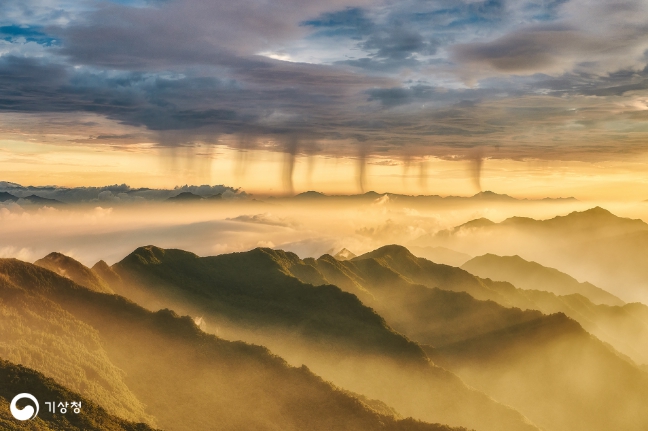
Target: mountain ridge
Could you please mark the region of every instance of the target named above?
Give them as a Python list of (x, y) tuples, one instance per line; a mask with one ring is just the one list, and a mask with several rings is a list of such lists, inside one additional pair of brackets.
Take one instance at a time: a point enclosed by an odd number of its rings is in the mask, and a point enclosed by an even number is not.
[(374, 200), (382, 196), (387, 196), (391, 199), (410, 200), (443, 201), (448, 202), (453, 201), (457, 202), (474, 200), (481, 201), (495, 201), (512, 203), (517, 202), (575, 202), (579, 200), (573, 197), (564, 197), (554, 198), (548, 197), (536, 199), (524, 198), (517, 198), (504, 194), (500, 194), (490, 191), (482, 191), (470, 196), (461, 196), (449, 195), (445, 196), (435, 195), (408, 195), (388, 192), (382, 193), (371, 191), (360, 194), (355, 194), (345, 195), (335, 194), (331, 195), (316, 191), (311, 190), (289, 197), (273, 198), (279, 200), (288, 200), (293, 199), (306, 200), (325, 200), (342, 199), (346, 200), (353, 199), (369, 199)]
[(74, 259), (58, 252), (53, 252), (34, 262), (34, 264), (53, 271), (63, 276), (72, 280), (78, 284), (92, 290), (107, 293), (114, 293), (107, 283), (102, 280), (93, 270), (86, 267)]
[[(482, 224), (475, 222), (469, 222), (451, 229), (442, 230), (434, 234), (426, 234), (413, 241), (413, 245), (442, 246), (461, 251), (469, 250), (474, 256), (489, 253), (499, 255), (512, 255), (517, 254), (546, 266), (557, 269), (579, 279), (584, 279), (628, 302), (635, 301), (648, 302), (648, 292), (645, 287), (648, 280), (648, 268), (642, 258), (643, 252), (648, 246), (648, 224), (642, 220), (617, 216), (602, 207), (595, 207), (585, 211), (575, 211), (544, 220), (539, 220), (523, 217), (511, 217), (499, 223)], [(499, 237), (499, 241), (492, 240)]]
[[(648, 397), (648, 374), (637, 368), (635, 364), (583, 330), (576, 322), (561, 313), (556, 313), (545, 319), (523, 323), (510, 328), (432, 350), (426, 349), (435, 360), (456, 372), (472, 385), (521, 410), (542, 427), (558, 431), (574, 431), (622, 429), (639, 431), (645, 428), (646, 417), (641, 415), (643, 403)], [(590, 374), (593, 378), (583, 379), (584, 372)], [(621, 393), (612, 388), (624, 387)], [(621, 396), (631, 391), (633, 396)], [(566, 358), (571, 359), (557, 367)]]
[(490, 253), (473, 258), (460, 267), (480, 277), (510, 282), (520, 288), (528, 290), (544, 290), (561, 295), (567, 295), (577, 293), (587, 297), (595, 303), (602, 304), (623, 306), (625, 302), (604, 290), (586, 282), (579, 282), (572, 277), (554, 268), (546, 267), (536, 262), (528, 261), (517, 255), (511, 256), (500, 256)]
[[(124, 370), (128, 387), (148, 405), (147, 409), (165, 430), (215, 430), (244, 429), (297, 431), (303, 429), (326, 431), (332, 429), (402, 431), (451, 431), (450, 427), (419, 422), (411, 419), (399, 420), (378, 413), (365, 403), (339, 390), (304, 367), (298, 368), (289, 367), (284, 360), (272, 354), (264, 347), (223, 340), (201, 331), (189, 316), (181, 317), (171, 310), (149, 311), (122, 297), (89, 290), (47, 269), (16, 260), (0, 259), (0, 281), (7, 280), (31, 295), (38, 295), (55, 302), (75, 318), (96, 330), (112, 362)], [(30, 308), (30, 303), (20, 305)], [(7, 291), (0, 286), (0, 293)]]
[[(206, 274), (214, 275), (228, 268), (239, 283), (235, 289), (244, 289), (247, 294), (274, 294), (267, 285), (274, 280), (307, 279), (311, 281), (302, 285), (305, 292), (318, 288), (314, 284), (320, 283), (325, 286), (333, 284), (354, 295), (379, 313), (391, 327), (422, 344), (431, 343), (425, 350), (432, 359), (457, 373), (471, 385), (521, 411), (534, 422), (541, 422), (550, 429), (565, 431), (579, 429), (573, 420), (579, 415), (595, 417), (606, 410), (603, 405), (594, 410), (578, 410), (579, 414), (563, 412), (564, 417), (549, 423), (544, 418), (556, 407), (551, 399), (541, 403), (542, 409), (533, 405), (530, 400), (541, 395), (552, 385), (561, 385), (564, 380), (573, 382), (560, 400), (567, 406), (583, 397), (582, 386), (588, 382), (596, 393), (604, 398), (618, 389), (613, 379), (598, 379), (598, 373), (607, 368), (620, 372), (626, 378), (641, 381), (643, 373), (631, 360), (590, 334), (577, 322), (560, 313), (545, 315), (537, 311), (517, 309), (514, 303), (526, 301), (531, 306), (553, 294), (547, 292), (523, 291), (508, 283), (479, 278), (462, 269), (433, 263), (416, 257), (402, 246), (389, 245), (347, 261), (338, 261), (328, 254), (316, 259), (301, 259), (292, 253), (268, 249), (260, 249), (217, 257), (200, 258), (193, 253), (149, 247), (140, 248), (123, 260), (146, 270), (169, 264), (168, 259), (178, 259), (181, 267), (194, 260), (194, 266), (184, 269), (190, 274), (205, 270), (218, 261)], [(511, 370), (525, 378), (526, 386), (513, 385), (521, 396), (517, 400), (495, 383), (501, 380), (500, 369), (494, 366), (491, 356), (503, 364), (512, 361)], [(574, 343), (594, 355), (588, 360), (594, 368), (568, 373), (573, 363), (581, 360), (578, 351), (569, 346)], [(611, 426), (624, 429), (625, 424), (622, 418), (587, 422), (590, 429), (604, 431)], [(469, 295), (466, 290), (498, 295), (509, 303), (507, 307), (489, 300), (477, 300)], [(524, 375), (525, 364), (552, 369), (539, 380)], [(182, 277), (184, 289), (198, 289), (197, 281)], [(641, 399), (647, 394), (641, 388), (634, 386), (627, 396), (634, 394)], [(350, 389), (364, 395), (367, 387), (355, 386)], [(551, 353), (551, 362), (544, 363), (545, 350)], [(402, 412), (403, 405), (394, 405), (393, 398), (387, 403)], [(383, 400), (384, 395), (373, 391), (370, 395)], [(461, 316), (457, 311), (463, 312), (467, 320), (451, 320)], [(169, 274), (163, 272), (158, 280), (169, 279)], [(410, 315), (413, 320), (409, 322), (402, 320), (404, 315)], [(642, 423), (648, 419), (638, 415), (637, 422)], [(421, 314), (415, 314), (415, 306), (420, 306)], [(572, 296), (569, 301), (587, 300)], [(113, 269), (119, 273), (120, 266), (116, 264)], [(492, 356), (478, 354), (482, 350)], [(461, 329), (457, 334), (449, 329)], [(217, 287), (212, 281), (210, 289)], [(169, 271), (177, 269), (169, 265)], [(395, 311), (389, 314), (390, 307)]]
[[(207, 325), (225, 336), (265, 345), (294, 364), (304, 363), (318, 374), (344, 388), (385, 402), (405, 416), (452, 425), (486, 429), (535, 429), (522, 416), (469, 389), (453, 375), (430, 363), (420, 347), (386, 325), (383, 318), (361, 303), (358, 297), (327, 283), (319, 271), (292, 253), (264, 248), (259, 248), (246, 252), (200, 258), (191, 253), (149, 246), (139, 249), (111, 267), (123, 280), (125, 294), (135, 295), (143, 289), (149, 295), (166, 299), (157, 306), (168, 306), (183, 297), (188, 300), (172, 306), (207, 319)], [(399, 340), (397, 344), (379, 341), (380, 349), (371, 347), (380, 338)], [(324, 315), (337, 317), (335, 323), (327, 317), (317, 323)], [(259, 300), (263, 307), (257, 310), (255, 303)], [(178, 262), (174, 263), (170, 256), (178, 257)], [(343, 340), (356, 340), (351, 344)]]

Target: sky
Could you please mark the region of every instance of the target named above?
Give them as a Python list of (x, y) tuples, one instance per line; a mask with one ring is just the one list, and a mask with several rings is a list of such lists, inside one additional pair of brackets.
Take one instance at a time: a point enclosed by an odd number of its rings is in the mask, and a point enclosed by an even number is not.
[(0, 179), (27, 185), (95, 186), (127, 183), (135, 187), (171, 187), (184, 184), (225, 184), (261, 194), (291, 194), (310, 189), (349, 193), (374, 189), (384, 192), (469, 195), (485, 188), (522, 197), (575, 196), (581, 199), (648, 199), (648, 182), (644, 178), (648, 140), (648, 3), (641, 1), (548, 0), (544, 1), (406, 0), (402, 1), (186, 0), (2, 0), (0, 8)]

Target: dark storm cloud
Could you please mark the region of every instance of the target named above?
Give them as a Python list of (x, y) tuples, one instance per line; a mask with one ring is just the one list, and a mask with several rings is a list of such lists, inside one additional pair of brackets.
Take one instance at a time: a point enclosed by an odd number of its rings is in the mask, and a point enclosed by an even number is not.
[[(489, 40), (455, 44), (449, 48), (453, 59), (460, 64), (474, 68), (467, 75), (482, 76), (490, 70), (502, 73), (535, 73), (540, 72), (557, 73), (573, 71), (584, 71), (601, 77), (625, 68), (635, 68), (645, 62), (641, 54), (646, 48), (646, 32), (648, 28), (645, 19), (640, 18), (648, 13), (645, 3), (633, 0), (614, 2), (591, 2), (584, 0), (572, 0), (558, 6), (562, 13), (553, 20), (540, 19), (521, 26)], [(479, 72), (478, 67), (486, 68)]]
[(355, 8), (321, 15), (318, 19), (303, 22), (302, 25), (314, 28), (316, 32), (312, 37), (346, 37), (359, 41), (357, 45), (359, 49), (367, 53), (368, 57), (350, 60), (340, 61), (339, 64), (345, 64), (362, 68), (387, 71), (407, 67), (415, 67), (419, 65), (419, 61), (414, 58), (413, 54), (430, 55), (435, 54), (439, 43), (432, 38), (427, 38), (411, 26), (407, 24), (407, 20), (399, 19), (386, 23), (377, 23), (370, 19), (362, 9)]
[[(507, 77), (506, 81), (514, 87), (526, 89), (526, 94), (532, 91), (541, 92), (558, 97), (579, 95), (588, 96), (608, 97), (615, 96), (625, 96), (631, 93), (640, 94), (648, 89), (648, 67), (639, 70), (627, 69), (620, 70), (602, 76), (589, 73), (566, 73), (554, 76), (543, 74), (538, 74), (526, 77), (517, 77), (512, 80)], [(503, 79), (486, 80), (494, 87), (503, 88)]]
[(524, 93), (510, 89), (504, 93), (502, 87), (492, 88), (484, 88), (453, 90), (449, 90), (442, 87), (435, 87), (424, 84), (417, 84), (406, 87), (402, 86), (389, 88), (372, 89), (367, 91), (370, 101), (378, 101), (386, 108), (390, 108), (415, 103), (429, 104), (436, 107), (449, 106), (460, 108), (470, 108), (484, 98), (509, 97), (515, 94), (520, 96)]
[(583, 49), (592, 48), (589, 44), (594, 42), (586, 41), (571, 27), (560, 25), (545, 25), (516, 32), (490, 42), (481, 42), (455, 45), (452, 50), (457, 61), (464, 63), (482, 63), (502, 71), (511, 72), (543, 70), (554, 66), (561, 56)]
[(64, 111), (78, 109), (78, 104), (61, 96), (57, 90), (66, 83), (67, 76), (64, 68), (59, 65), (51, 64), (39, 60), (4, 56), (0, 60), (0, 109), (11, 112)]
[(437, 45), (434, 41), (427, 40), (419, 33), (410, 29), (403, 23), (398, 23), (390, 28), (373, 34), (361, 45), (363, 49), (370, 51), (375, 51), (374, 57), (401, 61), (411, 57), (412, 54), (419, 53), (425, 55), (432, 55), (436, 53)]
[[(216, 132), (225, 133), (251, 132), (274, 134), (292, 134), (300, 131), (323, 136), (323, 131), (316, 126), (324, 127), (327, 122), (337, 122), (334, 114), (330, 112), (332, 105), (344, 105), (349, 88), (364, 88), (366, 80), (359, 80), (351, 74), (325, 74), (320, 67), (304, 65), (281, 65), (275, 69), (269, 65), (268, 80), (277, 80), (277, 86), (255, 87), (255, 80), (260, 78), (257, 71), (247, 71), (245, 75), (252, 84), (245, 86), (238, 81), (217, 79), (213, 77), (162, 76), (135, 72), (108, 73), (85, 70), (81, 71), (30, 59), (3, 57), (0, 61), (0, 106), (4, 111), (21, 112), (94, 112), (128, 125), (145, 127), (151, 130), (179, 130), (211, 128)], [(292, 112), (296, 115), (285, 118), (272, 117), (278, 111)], [(281, 85), (282, 80), (290, 81), (292, 88)]]
[(233, 90), (216, 79), (176, 80), (164, 80), (158, 77), (137, 73), (127, 73), (112, 77), (105, 74), (75, 73), (73, 69), (36, 60), (4, 56), (0, 61), (0, 106), (4, 111), (25, 112), (94, 112), (130, 125), (143, 125), (153, 130), (193, 128), (235, 120), (237, 115), (232, 109), (183, 109), (182, 99), (199, 95), (231, 95)]
[(126, 68), (174, 68), (199, 64), (240, 67), (258, 67), (264, 64), (250, 59), (249, 55), (269, 48), (274, 44), (305, 35), (305, 29), (298, 24), (307, 18), (343, 5), (346, 1), (334, 0), (325, 4), (313, 1), (279, 0), (260, 4), (252, 0), (235, 1), (217, 0), (208, 2), (193, 0), (170, 0), (158, 7), (135, 8), (114, 4), (104, 4), (98, 9), (80, 15), (80, 19), (72, 25), (53, 27), (49, 30), (66, 40), (62, 52), (73, 60), (105, 67)]
[(370, 56), (357, 59), (340, 61), (336, 64), (353, 66), (371, 71), (386, 72), (395, 71), (405, 68), (415, 69), (426, 63), (419, 60), (416, 55), (430, 56), (436, 53), (439, 43), (433, 39), (427, 39), (419, 33), (411, 30), (402, 24), (398, 24), (389, 28), (378, 31), (372, 34), (363, 42), (358, 45), (362, 50), (367, 52)]
[[(257, 138), (270, 137), (276, 141), (275, 149), (287, 153), (285, 181), (289, 188), (295, 157), (310, 147), (326, 153), (370, 156), (372, 152), (422, 156), (430, 154), (470, 156), (466, 150), (487, 145), (504, 147), (497, 157), (547, 154), (546, 149), (528, 141), (557, 142), (577, 126), (597, 137), (604, 121), (601, 113), (632, 100), (611, 100), (645, 94), (648, 39), (645, 4), (630, 0), (618, 2), (556, 1), (451, 0), (382, 2), (378, 4), (367, 0), (321, 2), (285, 0), (261, 3), (251, 0), (237, 2), (188, 0), (88, 2), (68, 0), (7, 1), (0, 4), (0, 112), (41, 113), (93, 113), (132, 127), (155, 132), (164, 146), (180, 145), (206, 135), (237, 134), (249, 149)], [(643, 116), (640, 111), (615, 114), (627, 130)], [(95, 142), (127, 139), (109, 131), (94, 138)], [(327, 145), (306, 145), (319, 140), (328, 141)]]
[(383, 108), (388, 110), (401, 107), (407, 109), (408, 104), (424, 112), (428, 118), (442, 120), (456, 115), (464, 117), (474, 115), (482, 109), (485, 104), (505, 100), (521, 100), (526, 96), (535, 95), (536, 83), (540, 78), (536, 77), (532, 79), (526, 78), (508, 79), (493, 79), (484, 83), (484, 87), (472, 88), (449, 89), (442, 86), (434, 86), (424, 83), (415, 83), (405, 86), (371, 89), (366, 91), (369, 101), (379, 102)]

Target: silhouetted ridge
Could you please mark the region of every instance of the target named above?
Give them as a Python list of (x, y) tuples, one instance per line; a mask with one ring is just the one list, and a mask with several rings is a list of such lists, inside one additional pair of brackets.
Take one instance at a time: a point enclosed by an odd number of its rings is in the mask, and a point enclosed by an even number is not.
[(418, 245), (441, 245), (462, 250), (479, 250), (475, 254), (494, 252), (498, 254), (520, 254), (546, 265), (566, 272), (579, 279), (585, 279), (626, 301), (641, 301), (645, 303), (648, 296), (644, 288), (648, 279), (648, 267), (643, 256), (648, 246), (648, 224), (639, 219), (620, 217), (601, 207), (596, 207), (583, 211), (576, 211), (544, 220), (537, 220), (526, 217), (512, 217), (498, 223), (478, 227), (473, 230), (467, 230), (460, 227), (422, 236), (414, 242)]
[(392, 327), (418, 342), (437, 346), (450, 343), (468, 337), (538, 317), (539, 312), (506, 308), (492, 301), (480, 301), (470, 296), (493, 297), (505, 302), (500, 292), (491, 289), (476, 277), (461, 269), (435, 263), (413, 256), (406, 248), (399, 246), (386, 246), (350, 261), (338, 262), (327, 254), (316, 260), (306, 262), (313, 265), (331, 282), (350, 292), (354, 293), (381, 313)]
[(99, 260), (91, 269), (106, 283), (110, 286), (120, 286), (122, 283), (121, 277), (103, 260)]
[(496, 224), (496, 223), (486, 218), (480, 218), (465, 223), (454, 229), (456, 230), (462, 228), (475, 228), (486, 227), (491, 226)]
[(21, 199), (29, 201), (33, 204), (54, 205), (65, 205), (65, 203), (57, 200), (49, 198), (44, 198), (33, 194), (22, 198)]
[(0, 192), (0, 202), (18, 202), (19, 200), (26, 201), (26, 203), (36, 204), (51, 205), (64, 205), (65, 203), (55, 199), (45, 198), (33, 194), (23, 197), (15, 196), (7, 192)]
[(199, 195), (191, 192), (182, 192), (177, 195), (167, 198), (166, 201), (173, 202), (186, 202), (201, 201), (214, 200), (218, 200), (222, 199), (222, 194), (219, 193), (214, 195), (206, 196)]
[[(30, 291), (33, 301), (14, 301), (13, 306), (23, 314), (37, 314), (37, 301), (55, 301), (63, 310), (61, 315), (72, 321), (79, 321), (79, 326), (67, 325), (67, 332), (77, 336), (77, 331), (91, 328), (101, 338), (100, 347), (106, 349), (110, 361), (123, 370), (131, 389), (146, 405), (161, 427), (169, 431), (231, 429), (270, 431), (278, 430), (299, 431), (303, 430), (328, 431), (335, 429), (354, 431), (451, 431), (450, 427), (419, 422), (409, 419), (400, 421), (391, 416), (378, 413), (364, 402), (322, 380), (305, 367), (293, 368), (263, 347), (223, 340), (200, 331), (191, 318), (166, 309), (154, 313), (146, 310), (122, 297), (95, 292), (80, 286), (46, 269), (15, 260), (0, 259), (0, 295), (11, 293), (10, 289)], [(96, 428), (90, 425), (73, 428), (65, 424), (53, 429), (81, 431), (86, 429), (101, 429), (147, 430), (146, 425), (131, 429), (125, 421), (122, 428), (112, 428), (110, 418)], [(2, 392), (7, 386), (2, 383), (3, 365), (0, 361), (0, 422), (8, 410), (2, 408)], [(9, 303), (6, 294), (0, 302), (1, 320)], [(105, 384), (90, 374), (86, 380), (88, 384)], [(5, 340), (6, 328), (0, 320), (0, 335)], [(89, 403), (87, 411), (100, 419)], [(73, 394), (65, 394), (63, 400), (75, 399)], [(32, 392), (36, 395), (40, 393), (37, 386)], [(61, 398), (45, 392), (47, 397)], [(14, 379), (16, 386), (23, 383)], [(39, 424), (38, 419), (30, 424)], [(2, 284), (12, 283), (13, 287)]]
[(151, 245), (147, 246), (141, 247), (138, 248), (121, 261), (125, 263), (139, 263), (147, 265), (157, 265), (167, 261), (184, 261), (199, 258), (196, 254), (182, 250), (176, 249), (164, 249)]
[(639, 219), (633, 219), (620, 217), (601, 207), (595, 207), (584, 211), (574, 211), (566, 215), (544, 220), (538, 220), (527, 217), (511, 217), (497, 223), (485, 218), (475, 219), (458, 226), (448, 231), (441, 231), (438, 235), (442, 236), (459, 231), (460, 229), (473, 228), (493, 228), (504, 227), (560, 229), (575, 230), (581, 231), (593, 228), (602, 229), (623, 229), (627, 231), (648, 230), (648, 224)]
[(478, 276), (490, 278), (494, 280), (509, 281), (521, 289), (546, 291), (561, 295), (581, 294), (596, 304), (602, 304), (623, 306), (624, 302), (615, 296), (587, 282), (581, 283), (572, 277), (553, 268), (546, 267), (535, 262), (528, 261), (517, 255), (511, 256), (499, 256), (492, 254), (485, 255), (473, 258), (461, 267)]
[(19, 199), (15, 196), (7, 192), (0, 192), (0, 202), (5, 202), (9, 201), (14, 202), (18, 200)]
[(450, 195), (446, 196), (434, 195), (412, 195), (371, 191), (360, 194), (336, 195), (329, 195), (316, 191), (311, 190), (289, 197), (278, 198), (273, 196), (269, 199), (297, 199), (301, 200), (306, 199), (320, 200), (352, 201), (374, 200), (383, 196), (387, 196), (395, 201), (413, 203), (467, 203), (485, 201), (511, 203), (540, 202), (553, 202), (578, 201), (573, 197), (564, 197), (552, 198), (548, 197), (537, 199), (521, 198), (517, 198), (504, 194), (500, 194), (490, 191), (484, 191), (471, 196), (458, 196)]
[(63, 289), (78, 290), (79, 286), (67, 277), (64, 277), (53, 271), (36, 265), (27, 263), (17, 259), (11, 258), (0, 258), (0, 274), (6, 274), (15, 283), (27, 291), (39, 294), (47, 293), (53, 289)]
[[(397, 352), (413, 358), (423, 358), (424, 354), (416, 345), (390, 331), (380, 316), (361, 304), (356, 297), (325, 283), (325, 279), (312, 266), (304, 264), (295, 253), (265, 248), (257, 248), (249, 251), (202, 258), (194, 254), (180, 250), (147, 246), (139, 248), (112, 268), (123, 280), (123, 293), (137, 299), (146, 302), (148, 298), (166, 297), (171, 301), (179, 301), (198, 316), (218, 310), (220, 326), (227, 326), (234, 322), (265, 330), (275, 325), (299, 328), (299, 332), (310, 333), (316, 337), (335, 337), (341, 344), (345, 338), (352, 346)], [(302, 282), (320, 286), (315, 289)]]
[(575, 211), (563, 216), (557, 216), (553, 218), (545, 220), (538, 220), (522, 217), (512, 217), (505, 220), (500, 224), (505, 225), (513, 225), (523, 223), (549, 227), (575, 227), (581, 230), (587, 229), (593, 227), (601, 228), (617, 226), (623, 226), (635, 230), (648, 230), (648, 224), (639, 219), (633, 219), (617, 216), (611, 212), (601, 207), (597, 206), (584, 211)]
[(197, 195), (191, 192), (182, 192), (178, 194), (178, 195), (167, 198), (167, 201), (198, 201), (203, 199), (203, 197), (199, 195)]
[[(636, 423), (648, 424), (648, 414), (635, 421), (614, 418), (618, 407), (628, 413), (639, 410), (633, 397), (645, 398), (648, 394), (647, 387), (615, 382), (614, 377), (602, 378), (608, 368), (616, 370), (627, 379), (646, 380), (631, 359), (587, 333), (584, 326), (608, 343), (626, 339), (634, 340), (629, 350), (645, 348), (648, 337), (648, 308), (637, 303), (635, 307), (596, 305), (578, 294), (560, 297), (548, 292), (520, 290), (509, 283), (478, 278), (461, 269), (435, 264), (424, 259), (412, 259), (401, 247), (387, 246), (367, 254), (375, 257), (332, 264), (326, 255), (315, 261), (316, 267), (327, 277), (350, 291), (354, 291), (383, 315), (389, 324), (415, 341), (433, 346), (425, 348), (432, 360), (457, 372), (474, 386), (517, 408), (535, 422), (545, 424), (547, 429), (601, 431), (629, 426), (637, 430)], [(589, 396), (589, 387), (597, 393), (595, 397), (622, 405), (611, 409), (602, 402), (595, 407), (581, 401)], [(491, 301), (477, 301), (466, 293), (440, 290), (433, 287), (452, 290), (466, 290), (475, 295), (481, 294), (509, 307), (505, 308)], [(560, 401), (555, 401), (551, 394), (555, 387), (561, 387)], [(579, 413), (570, 412), (572, 405), (578, 405)], [(545, 317), (533, 307), (552, 314)], [(635, 358), (647, 357), (636, 351)], [(454, 355), (454, 351), (471, 352)], [(512, 379), (508, 369), (518, 377)], [(511, 307), (531, 308), (525, 311)], [(361, 286), (368, 292), (362, 295)], [(516, 378), (527, 383), (518, 384)], [(560, 409), (561, 415), (552, 414)]]
[(315, 191), (308, 191), (295, 195), (295, 198), (302, 199), (314, 199), (326, 197), (328, 196), (323, 193)]
[(366, 253), (354, 258), (354, 260), (370, 259), (372, 258), (376, 259), (388, 257), (392, 259), (409, 259), (416, 258), (406, 247), (399, 245), (393, 244), (389, 245), (383, 246), (373, 251)]
[[(323, 377), (344, 388), (385, 402), (404, 416), (457, 425), (481, 426), (483, 430), (535, 430), (518, 413), (494, 402), (483, 395), (472, 391), (453, 375), (431, 364), (419, 345), (393, 330), (380, 315), (354, 295), (334, 285), (314, 264), (314, 259), (302, 260), (294, 253), (266, 248), (258, 248), (245, 252), (206, 257), (145, 246), (111, 267), (122, 277), (124, 294), (152, 308), (172, 307), (184, 314), (205, 317), (208, 327), (225, 337), (265, 345), (292, 363), (303, 363)], [(389, 271), (373, 258), (358, 261), (367, 262)], [(329, 255), (326, 259), (331, 267), (342, 264)], [(406, 258), (412, 255), (405, 249), (396, 245), (391, 251), (400, 250)], [(176, 259), (169, 258), (172, 253), (176, 253)], [(459, 270), (467, 276), (475, 278), (466, 272)]]
[[(432, 262), (426, 259), (416, 257), (405, 247), (398, 245), (387, 245), (353, 259), (351, 262), (360, 264), (361, 261), (375, 260), (378, 265), (388, 268), (407, 281), (431, 288), (438, 287), (446, 290), (463, 291), (468, 293), (477, 299), (482, 300), (488, 299), (497, 301), (502, 304), (508, 305), (508, 301), (496, 290), (473, 275), (462, 269)], [(373, 271), (383, 271), (374, 265)]]
[(477, 199), (499, 200), (504, 201), (517, 201), (517, 199), (505, 194), (500, 194), (490, 191), (481, 191), (470, 198)]
[(43, 267), (55, 272), (74, 281), (78, 284), (96, 291), (108, 293), (113, 293), (112, 289), (94, 271), (72, 258), (57, 252), (53, 252), (43, 258), (36, 261), (35, 265)]

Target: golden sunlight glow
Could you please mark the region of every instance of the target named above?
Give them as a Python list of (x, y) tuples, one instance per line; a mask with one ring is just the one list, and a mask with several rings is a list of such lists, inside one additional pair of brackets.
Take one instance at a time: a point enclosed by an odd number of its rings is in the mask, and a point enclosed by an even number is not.
[[(172, 187), (185, 184), (223, 184), (241, 188), (249, 193), (265, 195), (282, 195), (286, 193), (284, 169), (286, 156), (279, 152), (258, 149), (241, 151), (219, 146), (207, 146), (163, 148), (147, 144), (132, 145), (127, 150), (117, 147), (105, 146), (41, 144), (32, 141), (0, 140), (0, 166), (4, 180), (26, 185), (95, 186), (126, 183), (134, 187)], [(573, 196), (582, 200), (602, 200), (641, 201), (648, 197), (648, 180), (645, 176), (648, 158), (642, 157), (630, 162), (600, 162), (522, 161), (487, 159), (483, 162), (481, 183), (483, 189), (522, 198), (566, 197)], [(365, 191), (411, 194), (470, 195), (478, 192), (470, 178), (468, 160), (451, 161), (429, 157), (422, 162), (383, 158), (367, 159)], [(294, 193), (315, 190), (329, 194), (352, 194), (361, 192), (358, 177), (358, 160), (351, 157), (310, 156), (296, 155), (293, 174)]]

